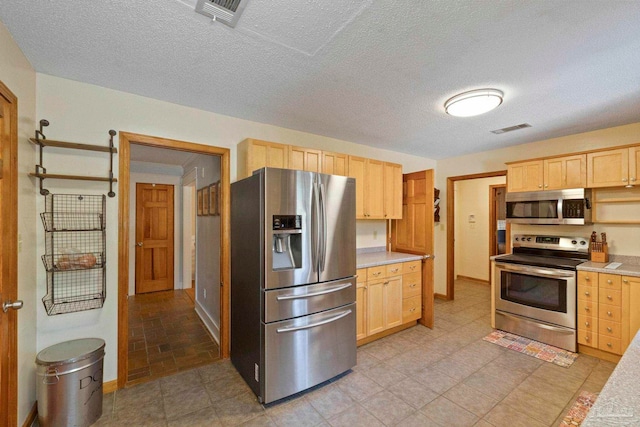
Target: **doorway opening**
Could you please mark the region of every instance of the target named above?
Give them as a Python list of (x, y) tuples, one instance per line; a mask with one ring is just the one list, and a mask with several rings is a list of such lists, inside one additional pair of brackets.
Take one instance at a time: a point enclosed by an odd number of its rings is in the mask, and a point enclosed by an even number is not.
[[(120, 132), (120, 150), (119, 259), (118, 388), (166, 375), (214, 361), (206, 353), (215, 352), (221, 358), (229, 357), (229, 172), (230, 154), (228, 149), (143, 135)], [(215, 183), (217, 216), (201, 214), (195, 192), (209, 192)], [(154, 251), (158, 246), (158, 236), (164, 236), (159, 223), (173, 222), (175, 232), (172, 239), (172, 262), (166, 246)], [(151, 290), (159, 292), (139, 293), (139, 279), (173, 282), (172, 289), (164, 290), (152, 286)], [(154, 355), (155, 373), (135, 365), (149, 362), (149, 343)], [(205, 245), (201, 262), (197, 264), (199, 249), (193, 249), (192, 241)], [(166, 205), (167, 195), (166, 188), (172, 188), (174, 202), (172, 209)], [(147, 200), (148, 217), (140, 216), (138, 210)], [(142, 234), (136, 235), (137, 216), (143, 219)], [(130, 351), (140, 347), (139, 359), (130, 357)], [(147, 330), (138, 322), (143, 321), (145, 315)], [(139, 187), (144, 190), (142, 194), (135, 190)], [(212, 337), (219, 339), (219, 346)], [(154, 226), (156, 235), (151, 232)]]
[[(457, 278), (473, 282), (489, 283), (488, 258), (488, 250), (489, 244), (486, 240), (489, 234), (490, 185), (502, 185), (506, 179), (506, 171), (491, 172), (451, 177), (447, 177), (447, 293), (444, 299), (451, 300), (455, 299), (455, 286)], [(478, 261), (478, 265), (464, 265), (464, 259), (470, 259), (469, 264)], [(505, 242), (509, 240), (509, 227), (505, 231)], [(477, 272), (487, 270), (479, 276)], [(482, 191), (476, 188), (479, 183)], [(486, 265), (484, 259), (488, 260)]]

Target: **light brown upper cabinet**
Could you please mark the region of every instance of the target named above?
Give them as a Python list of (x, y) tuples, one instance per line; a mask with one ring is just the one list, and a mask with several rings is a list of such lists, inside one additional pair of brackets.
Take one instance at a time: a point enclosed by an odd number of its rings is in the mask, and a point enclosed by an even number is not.
[(507, 192), (513, 192), (534, 191), (543, 190), (544, 180), (544, 164), (543, 160), (535, 160), (508, 164), (507, 170)]
[(587, 154), (587, 187), (593, 188), (602, 187), (614, 187), (638, 184), (638, 167), (640, 164), (640, 145), (628, 148), (624, 148), (593, 152)]
[(356, 219), (382, 219), (401, 218), (402, 212), (402, 166), (376, 160), (353, 156), (348, 156), (348, 176), (356, 178)]
[(586, 154), (575, 155), (553, 158), (544, 160), (544, 189), (549, 190), (573, 188), (584, 188), (586, 185)]
[(384, 219), (398, 219), (402, 218), (403, 178), (402, 169), (402, 165), (386, 162), (384, 164)]
[(322, 151), (322, 172), (328, 174), (340, 175), (344, 176), (348, 176), (348, 156), (344, 154)]
[(254, 171), (263, 167), (288, 168), (288, 160), (289, 158), (288, 145), (248, 138), (238, 144), (238, 180), (250, 176)]
[(319, 150), (312, 149), (293, 146), (288, 146), (288, 169), (302, 170), (312, 172), (322, 172), (322, 152)]

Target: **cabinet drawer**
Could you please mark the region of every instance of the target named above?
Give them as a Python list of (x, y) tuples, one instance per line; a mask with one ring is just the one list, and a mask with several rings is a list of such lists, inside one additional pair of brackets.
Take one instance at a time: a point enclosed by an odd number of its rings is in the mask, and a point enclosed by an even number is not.
[(403, 323), (419, 319), (421, 316), (421, 296), (416, 296), (412, 297), (403, 299)]
[(605, 304), (599, 303), (599, 318), (602, 319), (611, 321), (616, 322), (621, 322), (621, 306), (616, 306)]
[(413, 297), (421, 294), (421, 274), (418, 272), (414, 273), (408, 274), (403, 275), (403, 298)]
[(579, 344), (591, 347), (598, 348), (598, 334), (593, 332), (584, 331), (580, 331), (578, 334), (578, 342)]
[(403, 274), (403, 264), (401, 263), (398, 263), (394, 264), (390, 264), (385, 266), (386, 268), (386, 277), (390, 277), (399, 275)]
[(580, 284), (578, 287), (578, 294), (577, 296), (579, 300), (590, 301), (597, 305), (598, 299), (598, 295), (599, 289), (594, 286), (588, 286)]
[(621, 340), (619, 339), (603, 335), (599, 335), (598, 339), (599, 343), (598, 348), (601, 350), (609, 352), (616, 354), (621, 354)]
[(417, 261), (412, 261), (403, 263), (403, 269), (404, 273), (420, 272), (421, 270), (421, 261), (419, 260), (415, 260)]
[(578, 271), (578, 285), (593, 286), (597, 286), (598, 284), (598, 273), (592, 272), (582, 271)]
[(598, 332), (598, 318), (595, 316), (582, 315), (578, 315), (578, 323), (577, 325), (578, 331), (594, 332)]
[(602, 319), (599, 322), (598, 330), (600, 335), (602, 335), (615, 338), (620, 339), (622, 335), (621, 330), (621, 323)]
[(604, 304), (621, 307), (622, 291), (613, 290), (605, 288), (600, 288), (599, 293), (599, 302)]
[(597, 309), (598, 305), (591, 301), (587, 301), (580, 299), (578, 301), (578, 315), (596, 316), (598, 311)]
[(602, 289), (621, 290), (621, 275), (607, 274), (601, 273), (598, 280), (599, 286)]
[(367, 268), (367, 280), (370, 280), (379, 279), (385, 276), (385, 265), (381, 266), (371, 267)]

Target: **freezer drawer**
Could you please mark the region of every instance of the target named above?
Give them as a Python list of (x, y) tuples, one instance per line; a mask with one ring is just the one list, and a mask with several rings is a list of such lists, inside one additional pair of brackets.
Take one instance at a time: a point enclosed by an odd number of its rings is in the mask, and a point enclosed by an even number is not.
[(264, 295), (265, 301), (264, 322), (268, 323), (308, 315), (355, 302), (356, 287), (355, 282), (355, 277), (317, 284), (265, 291)]
[(291, 395), (321, 383), (356, 366), (356, 338), (355, 303), (352, 304), (309, 316), (263, 325), (265, 342), (265, 359), (263, 372), (262, 403), (269, 403)]

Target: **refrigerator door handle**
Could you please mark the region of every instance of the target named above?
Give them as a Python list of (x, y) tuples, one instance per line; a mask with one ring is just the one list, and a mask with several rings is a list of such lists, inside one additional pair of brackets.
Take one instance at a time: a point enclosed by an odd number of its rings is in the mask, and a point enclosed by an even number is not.
[(307, 325), (295, 327), (291, 327), (279, 328), (275, 331), (278, 333), (294, 332), (297, 331), (316, 327), (331, 323), (340, 319), (347, 316), (352, 313), (351, 309), (343, 312), (331, 318), (315, 323)]
[(311, 214), (312, 218), (311, 223), (312, 223), (311, 230), (311, 251), (312, 271), (318, 271), (319, 259), (320, 214), (319, 201), (319, 192), (317, 187), (317, 183), (314, 182), (312, 188), (312, 205)]
[(351, 287), (353, 283), (348, 283), (343, 285), (332, 288), (326, 290), (304, 294), (296, 294), (284, 295), (276, 297), (277, 301), (286, 300), (306, 298), (323, 295), (340, 291)]
[(326, 254), (327, 236), (326, 202), (325, 192), (323, 183), (319, 183), (320, 195), (320, 209), (321, 215), (320, 224), (321, 228), (320, 241), (320, 264), (319, 271), (324, 271), (325, 267)]

